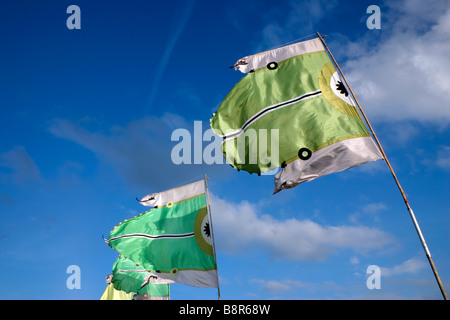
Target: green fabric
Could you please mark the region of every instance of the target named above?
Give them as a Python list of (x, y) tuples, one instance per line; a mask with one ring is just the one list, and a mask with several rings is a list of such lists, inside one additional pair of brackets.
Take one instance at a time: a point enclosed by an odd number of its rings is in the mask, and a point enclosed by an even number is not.
[(132, 260), (124, 258), (123, 256), (119, 256), (113, 266), (113, 277), (111, 281), (114, 285), (114, 288), (128, 293), (133, 292), (142, 295), (146, 294), (150, 297), (169, 297), (170, 293), (169, 284), (154, 284), (150, 282), (146, 285), (142, 287), (145, 281), (145, 277), (149, 274), (142, 266), (137, 266)]
[[(198, 196), (176, 203), (171, 203), (165, 206), (154, 208), (140, 215), (121, 223), (112, 230), (108, 239), (108, 244), (122, 255), (150, 272), (175, 273), (182, 270), (210, 270), (217, 269), (211, 245), (205, 247), (204, 240), (209, 234), (209, 230), (200, 227), (195, 221), (206, 217), (206, 198), (204, 193)], [(144, 237), (136, 237), (135, 234), (162, 237), (170, 235), (176, 237), (151, 239)], [(124, 238), (113, 239), (122, 236), (129, 236)]]
[[(232, 131), (238, 130), (250, 119), (265, 108), (282, 103), (309, 93), (321, 91), (311, 98), (302, 100), (266, 113), (246, 128), (240, 136), (225, 139), (222, 148), (225, 157), (230, 164), (236, 168), (253, 173), (259, 173), (271, 170), (283, 164), (289, 163), (298, 158), (299, 149), (306, 148), (313, 152), (339, 141), (357, 137), (370, 136), (355, 107), (346, 103), (333, 92), (330, 86), (331, 76), (336, 72), (325, 50), (292, 57), (280, 62), (275, 70), (271, 70), (266, 67), (251, 72), (238, 82), (226, 97), (211, 120), (211, 127), (215, 133), (222, 136)], [(270, 129), (278, 129), (279, 143), (276, 150), (271, 150)], [(266, 144), (261, 147), (259, 137), (260, 129), (266, 129), (268, 136)], [(264, 147), (266, 147), (268, 156), (278, 151), (278, 158), (271, 158), (271, 162), (267, 164), (267, 157), (264, 157)], [(251, 163), (250, 155), (258, 152), (257, 163)], [(245, 143), (245, 153), (237, 147), (239, 143)], [(252, 129), (258, 135), (250, 139), (251, 134), (245, 134)]]

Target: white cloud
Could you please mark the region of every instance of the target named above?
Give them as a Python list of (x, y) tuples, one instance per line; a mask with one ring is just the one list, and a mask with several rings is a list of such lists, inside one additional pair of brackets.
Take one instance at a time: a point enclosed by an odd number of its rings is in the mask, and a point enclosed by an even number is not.
[(273, 294), (280, 294), (287, 293), (297, 288), (306, 286), (301, 281), (291, 279), (277, 280), (253, 279), (249, 283), (254, 283), (260, 285), (262, 291), (267, 292)]
[(405, 261), (401, 264), (393, 267), (387, 268), (382, 267), (381, 270), (381, 275), (384, 276), (389, 276), (405, 274), (415, 274), (421, 271), (427, 267), (427, 266), (426, 262), (422, 259), (416, 258), (412, 258), (410, 259)]
[[(347, 61), (343, 67), (345, 73), (362, 106), (371, 119), (386, 120), (414, 120), (448, 125), (450, 118), (450, 108), (446, 108), (450, 86), (450, 64), (448, 60), (450, 53), (450, 4), (446, 1), (431, 1), (430, 3), (421, 1), (406, 1), (392, 5), (391, 11), (386, 7), (382, 8), (382, 14), (387, 16), (388, 23), (383, 23), (380, 40), (377, 45), (366, 48), (364, 53)], [(370, 37), (372, 31), (367, 31), (366, 37)], [(364, 42), (364, 38), (357, 41)]]
[[(346, 35), (331, 34), (327, 41), (335, 55), (343, 57), (340, 64), (353, 89), (370, 120), (385, 121), (403, 121), (399, 126), (392, 129), (394, 138), (403, 143), (417, 135), (418, 131), (406, 121), (415, 120), (424, 123), (435, 123), (445, 126), (450, 123), (450, 108), (446, 108), (450, 86), (450, 64), (448, 58), (450, 54), (450, 2), (443, 0), (422, 1), (418, 0), (384, 2), (381, 6), (382, 30), (368, 30), (365, 21), (368, 16), (362, 13), (360, 38), (350, 41), (345, 41)], [(283, 10), (268, 8), (264, 16), (267, 22), (261, 33), (261, 40), (254, 47), (255, 52), (272, 48), (311, 34), (315, 34), (322, 20), (330, 17), (338, 5), (338, 1), (320, 1), (304, 3), (306, 1), (289, 1)]]
[(380, 202), (381, 203), (372, 203), (368, 204), (363, 208), (363, 212), (366, 213), (371, 214), (375, 214), (382, 210), (386, 210), (387, 208), (387, 206), (385, 204)]
[(211, 195), (211, 205), (213, 214), (214, 228), (218, 250), (239, 254), (245, 254), (253, 250), (265, 252), (273, 258), (278, 259), (303, 260), (323, 260), (340, 249), (350, 249), (356, 251), (368, 251), (381, 249), (392, 243), (393, 239), (390, 235), (378, 229), (361, 226), (333, 226), (321, 225), (308, 219), (300, 220), (293, 218), (285, 220), (279, 220), (271, 216), (259, 213), (256, 206), (246, 201), (242, 201), (238, 204), (230, 203), (213, 195)]

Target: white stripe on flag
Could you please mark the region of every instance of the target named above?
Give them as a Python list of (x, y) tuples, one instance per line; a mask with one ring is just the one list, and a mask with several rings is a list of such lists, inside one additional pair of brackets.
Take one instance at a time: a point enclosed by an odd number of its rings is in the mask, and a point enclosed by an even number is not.
[(269, 113), (291, 105), (296, 103), (302, 101), (321, 95), (320, 89), (315, 91), (306, 93), (302, 95), (292, 99), (272, 105), (264, 108), (259, 111), (254, 115), (249, 118), (240, 129), (227, 133), (224, 135), (219, 135), (220, 138), (221, 136), (224, 140), (222, 143), (227, 139), (234, 138), (238, 137), (245, 129), (256, 121), (264, 115)]
[(105, 240), (105, 242), (110, 243), (109, 242), (125, 238), (146, 238), (151, 240), (160, 239), (170, 239), (181, 238), (192, 237), (195, 235), (194, 232), (190, 232), (192, 233), (178, 234), (169, 234), (153, 235), (138, 233), (130, 234), (126, 234), (108, 239), (109, 240)]

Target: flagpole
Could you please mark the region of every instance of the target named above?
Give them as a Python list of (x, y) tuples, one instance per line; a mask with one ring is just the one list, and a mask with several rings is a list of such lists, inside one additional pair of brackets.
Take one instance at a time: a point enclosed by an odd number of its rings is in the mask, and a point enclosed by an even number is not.
[(218, 300), (221, 300), (220, 289), (219, 280), (218, 267), (216, 255), (215, 241), (214, 237), (213, 224), (211, 210), (210, 205), (209, 188), (208, 190), (207, 177), (205, 173), (204, 175), (204, 179), (206, 192), (208, 205), (209, 218), (210, 222), (211, 234), (213, 250), (214, 258), (216, 263), (217, 279), (218, 287), (217, 285), (218, 293)]
[(348, 83), (342, 71), (334, 57), (322, 37), (317, 31), (317, 35), (326, 49), (340, 73), (354, 100), (366, 122), (381, 152), (386, 163), (390, 170), (393, 177), (402, 196), (415, 228), (423, 247), (428, 260), (431, 267), (444, 299), (444, 300), (448, 300), (448, 298), (436, 268), (425, 240), (415, 216), (413, 211), (409, 204), (405, 193), (382, 147), (380, 142), (377, 137), (369, 121), (359, 103), (356, 97)]

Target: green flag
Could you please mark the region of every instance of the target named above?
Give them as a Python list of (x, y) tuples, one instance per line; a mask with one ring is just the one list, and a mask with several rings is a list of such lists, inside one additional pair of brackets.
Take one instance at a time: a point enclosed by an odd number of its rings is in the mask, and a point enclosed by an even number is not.
[(148, 195), (141, 199), (141, 203), (154, 208), (119, 224), (112, 230), (106, 242), (123, 256), (131, 260), (137, 265), (142, 267), (149, 272), (149, 280), (154, 283), (167, 283), (176, 282), (199, 287), (218, 287), (218, 281), (216, 263), (213, 251), (206, 201), (204, 181), (202, 180), (181, 187), (154, 194)]
[(353, 100), (342, 82), (319, 38), (241, 58), (233, 67), (246, 74), (227, 95), (210, 122), (212, 130), (223, 139), (222, 150), (227, 161), (237, 169), (259, 174), (281, 166), (282, 170), (275, 176), (275, 192), (295, 186), (302, 182), (312, 180), (318, 177), (382, 158), (381, 154), (370, 135), (357, 110)]
[(169, 284), (165, 283), (161, 284), (156, 284), (151, 282), (151, 273), (149, 272), (141, 266), (137, 266), (132, 260), (119, 256), (113, 266), (113, 272), (111, 282), (116, 290), (120, 290), (129, 293), (135, 293), (144, 299), (155, 300), (168, 300), (170, 297), (170, 291)]

